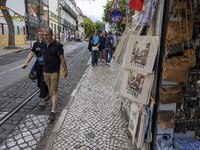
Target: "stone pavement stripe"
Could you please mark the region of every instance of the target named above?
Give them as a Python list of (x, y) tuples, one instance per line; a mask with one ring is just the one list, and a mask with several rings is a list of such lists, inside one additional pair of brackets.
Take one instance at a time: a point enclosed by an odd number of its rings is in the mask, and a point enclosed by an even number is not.
[(40, 140), (43, 135), (45, 130), (47, 127), (49, 121), (47, 116), (43, 115), (37, 115), (39, 116), (33, 115), (27, 115), (24, 120), (22, 120), (20, 124), (16, 126), (15, 130), (10, 134), (8, 136), (4, 142), (0, 144), (0, 149), (14, 149), (12, 150), (19, 149), (24, 149), (28, 148), (35, 149), (37, 146), (37, 144)]
[(118, 93), (114, 93), (113, 85), (120, 66), (116, 67), (113, 65), (110, 67), (105, 66), (94, 67), (89, 69), (80, 87), (66, 116), (59, 132), (59, 133), (54, 142), (53, 149), (57, 150), (58, 149), (108, 149), (124, 150), (130, 149), (130, 144), (131, 142), (128, 138), (128, 131), (127, 129), (128, 123), (120, 110), (121, 99)]
[(55, 125), (53, 129), (52, 133), (49, 138), (49, 140), (48, 140), (44, 150), (50, 150), (52, 148), (56, 138), (57, 138), (57, 136), (60, 130), (66, 116), (72, 103), (75, 96), (81, 85), (81, 84), (86, 76), (88, 71), (88, 67), (85, 72), (77, 85), (71, 94), (71, 97), (69, 101), (69, 105), (65, 106), (68, 108), (66, 108), (62, 111), (60, 116), (59, 116), (58, 120)]

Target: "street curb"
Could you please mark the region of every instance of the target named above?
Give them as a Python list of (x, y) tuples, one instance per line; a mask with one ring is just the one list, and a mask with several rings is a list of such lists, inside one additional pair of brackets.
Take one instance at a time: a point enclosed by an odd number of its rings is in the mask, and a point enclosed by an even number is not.
[(58, 135), (63, 123), (66, 116), (72, 104), (74, 99), (82, 84), (82, 83), (87, 75), (88, 71), (89, 71), (90, 67), (88, 67), (80, 80), (75, 88), (71, 94), (68, 105), (65, 107), (61, 113), (61, 114), (58, 119), (53, 129), (51, 134), (50, 135), (45, 147), (44, 150), (51, 150), (53, 147), (55, 141)]
[[(29, 48), (22, 48), (24, 49), (15, 50), (17, 51), (12, 51), (8, 53), (4, 54), (0, 54), (0, 57), (11, 54), (16, 53), (27, 50), (31, 49)], [(9, 50), (8, 49), (8, 51), (9, 51)]]

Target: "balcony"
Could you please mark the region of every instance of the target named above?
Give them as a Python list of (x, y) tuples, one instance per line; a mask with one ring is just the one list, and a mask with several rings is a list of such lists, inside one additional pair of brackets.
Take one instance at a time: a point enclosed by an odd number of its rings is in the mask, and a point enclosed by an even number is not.
[(62, 18), (61, 20), (61, 24), (67, 27), (71, 27), (71, 23), (66, 20)]
[(33, 4), (37, 6), (40, 6), (38, 5), (42, 6), (46, 7), (44, 6), (48, 7), (49, 5), (48, 0), (27, 0), (29, 4)]
[(52, 12), (48, 12), (50, 13), (50, 19), (53, 19), (58, 21), (58, 16)]
[(48, 7), (49, 6), (48, 1), (49, 0), (40, 0), (40, 2), (43, 6), (47, 6)]
[(37, 27), (35, 28), (44, 27), (48, 27), (48, 21), (41, 19), (38, 18), (31, 15), (27, 15), (29, 16), (26, 15), (26, 22), (30, 25), (28, 26)]
[(76, 14), (68, 4), (63, 0), (61, 0), (62, 8), (63, 10), (69, 14), (72, 18), (77, 19), (77, 15)]
[(61, 23), (62, 25), (67, 27), (73, 30), (77, 30), (75, 29), (77, 28), (68, 21), (62, 18), (61, 21)]

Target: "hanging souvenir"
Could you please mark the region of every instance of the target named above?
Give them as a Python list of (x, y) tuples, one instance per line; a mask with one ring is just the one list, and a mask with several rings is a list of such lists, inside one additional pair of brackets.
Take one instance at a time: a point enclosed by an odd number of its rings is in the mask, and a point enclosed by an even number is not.
[(133, 101), (136, 102), (146, 105), (147, 105), (149, 100), (152, 87), (153, 83), (154, 75), (144, 75), (139, 73), (133, 72), (129, 70), (125, 70), (124, 73), (123, 80), (121, 88), (121, 94), (127, 98), (128, 98)]
[(135, 143), (137, 147), (137, 149), (142, 149), (143, 145), (144, 145), (145, 133), (146, 126), (147, 122), (147, 114), (144, 106), (143, 109), (141, 111), (138, 121), (137, 131), (135, 137)]
[(135, 135), (138, 123), (138, 121), (140, 110), (141, 108), (135, 103), (131, 103), (130, 107), (131, 109), (130, 113), (129, 124), (128, 128), (132, 136), (132, 141), (134, 144), (135, 139)]
[(153, 68), (155, 60), (157, 54), (158, 46), (158, 36), (142, 36), (130, 35), (128, 39), (128, 42), (126, 47), (125, 56), (123, 63), (123, 67), (129, 69), (140, 72), (147, 73), (152, 73)]

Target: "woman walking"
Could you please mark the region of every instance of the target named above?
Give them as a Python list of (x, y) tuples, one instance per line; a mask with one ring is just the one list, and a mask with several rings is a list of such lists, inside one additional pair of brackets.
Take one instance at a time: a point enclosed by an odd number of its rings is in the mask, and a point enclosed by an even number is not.
[(43, 73), (43, 65), (42, 48), (43, 48), (45, 44), (43, 38), (43, 31), (41, 28), (37, 30), (37, 35), (38, 39), (34, 44), (26, 59), (25, 63), (23, 64), (23, 68), (25, 68), (29, 65), (28, 64), (34, 56), (35, 54), (36, 58), (35, 67), (37, 78), (37, 86), (39, 87), (40, 91), (39, 98), (41, 98), (40, 103), (39, 101), (39, 106), (41, 107), (45, 107), (46, 100), (49, 98), (48, 92), (48, 88), (46, 84), (45, 83)]
[(97, 65), (98, 67), (98, 62), (99, 50), (100, 42), (100, 38), (96, 29), (94, 32), (94, 35), (90, 37), (88, 46), (88, 50), (91, 51), (92, 61), (92, 65), (94, 68), (94, 65)]

